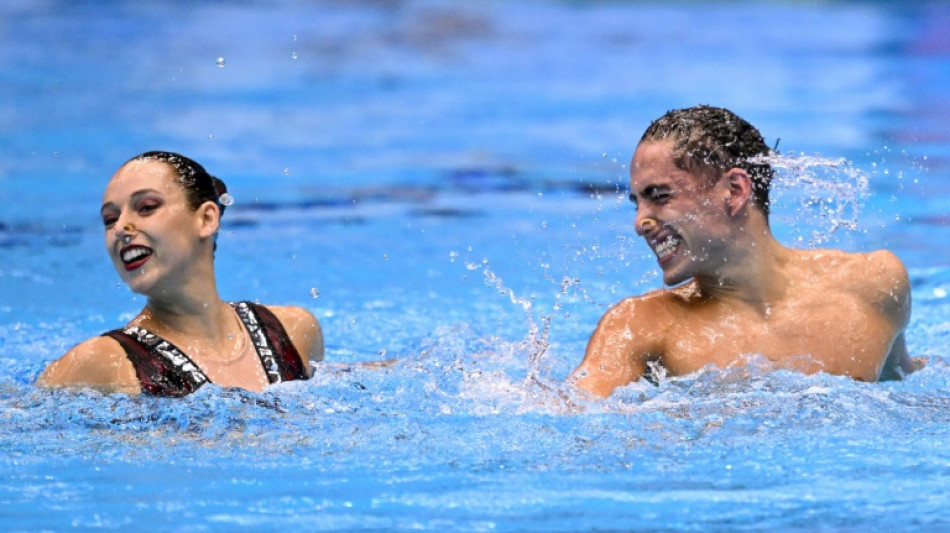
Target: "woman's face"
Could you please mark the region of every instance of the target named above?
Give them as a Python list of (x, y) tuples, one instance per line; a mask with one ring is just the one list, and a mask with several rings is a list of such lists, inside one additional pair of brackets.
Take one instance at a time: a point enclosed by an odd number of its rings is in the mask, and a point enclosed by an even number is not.
[(175, 287), (174, 283), (183, 284), (176, 274), (187, 273), (187, 267), (197, 261), (200, 256), (202, 238), (205, 234), (200, 211), (193, 211), (187, 204), (183, 189), (177, 182), (174, 169), (161, 161), (131, 161), (119, 169), (106, 187), (101, 213), (104, 228), (106, 249), (118, 273), (135, 293), (148, 294), (157, 287)]

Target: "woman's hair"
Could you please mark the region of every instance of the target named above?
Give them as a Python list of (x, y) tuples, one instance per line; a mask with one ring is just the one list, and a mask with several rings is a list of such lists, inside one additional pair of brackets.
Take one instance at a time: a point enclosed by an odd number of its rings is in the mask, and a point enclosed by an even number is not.
[(174, 168), (177, 174), (177, 180), (183, 190), (189, 207), (193, 210), (197, 210), (204, 202), (211, 201), (217, 204), (222, 215), (227, 205), (231, 205), (230, 198), (227, 194), (227, 189), (223, 181), (208, 173), (200, 164), (185, 156), (173, 152), (157, 151), (149, 151), (134, 157), (129, 161), (161, 161)]
[(650, 125), (639, 142), (668, 140), (673, 142), (673, 160), (677, 167), (687, 171), (713, 169), (720, 173), (733, 168), (741, 168), (749, 174), (753, 185), (753, 201), (765, 215), (769, 215), (769, 192), (773, 171), (770, 165), (762, 159), (771, 153), (761, 134), (754, 126), (727, 109), (702, 105), (689, 108), (670, 111)]

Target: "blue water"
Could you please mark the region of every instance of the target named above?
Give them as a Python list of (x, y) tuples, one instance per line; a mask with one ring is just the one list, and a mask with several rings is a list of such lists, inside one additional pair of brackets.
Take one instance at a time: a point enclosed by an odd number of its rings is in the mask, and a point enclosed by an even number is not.
[[(0, 455), (0, 530), (234, 531), (950, 531), (950, 365), (950, 138), (948, 4), (937, 2), (734, 3), (303, 1), (5, 2), (0, 9)], [(608, 305), (661, 285), (652, 254), (632, 233), (633, 208), (626, 199), (626, 163), (643, 128), (664, 111), (700, 103), (727, 106), (757, 125), (790, 165), (776, 184), (775, 231), (787, 245), (893, 250), (907, 263), (913, 284), (914, 313), (907, 335), (910, 351), (929, 365), (901, 383), (865, 384), (827, 375), (801, 376), (751, 361), (747, 369), (711, 370), (653, 385), (634, 383), (603, 402), (588, 402), (561, 382), (582, 357), (587, 338)], [(108, 176), (128, 157), (151, 148), (184, 152), (227, 181), (237, 202), (226, 214), (216, 257), (223, 297), (307, 306), (324, 323), (328, 361), (311, 381), (283, 384), (260, 395), (209, 387), (184, 400), (104, 396), (88, 391), (42, 391), (31, 385), (37, 374), (72, 345), (131, 319), (145, 302), (122, 286), (104, 254), (97, 208)], [(389, 369), (369, 370), (351, 363), (394, 357), (400, 361)]]

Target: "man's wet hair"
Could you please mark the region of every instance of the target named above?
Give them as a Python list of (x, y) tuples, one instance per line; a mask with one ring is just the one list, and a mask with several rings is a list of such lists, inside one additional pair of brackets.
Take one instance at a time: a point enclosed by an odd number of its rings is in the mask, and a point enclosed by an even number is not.
[(660, 118), (652, 122), (643, 135), (640, 142), (653, 141), (673, 141), (673, 162), (679, 168), (687, 171), (702, 170), (715, 170), (718, 175), (732, 168), (741, 168), (749, 174), (753, 185), (753, 201), (765, 215), (769, 214), (769, 189), (774, 172), (770, 165), (761, 159), (772, 154), (759, 131), (748, 122), (727, 109), (702, 105), (688, 108), (669, 111)]
[(227, 193), (227, 188), (223, 181), (208, 173), (202, 165), (187, 157), (173, 152), (159, 151), (149, 151), (134, 157), (129, 161), (160, 161), (166, 163), (176, 171), (178, 183), (182, 186), (189, 207), (193, 210), (197, 210), (204, 202), (209, 201), (216, 203), (223, 214), (228, 202), (222, 202), (222, 196)]

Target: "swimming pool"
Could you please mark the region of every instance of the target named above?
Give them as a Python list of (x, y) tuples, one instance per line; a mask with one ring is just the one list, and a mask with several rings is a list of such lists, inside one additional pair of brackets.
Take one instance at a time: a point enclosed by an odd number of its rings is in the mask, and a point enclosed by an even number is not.
[[(611, 2), (301, 2), (174, 2), (86, 5), (63, 2), (5, 4), (0, 22), (0, 147), (0, 249), (0, 525), (4, 530), (313, 531), (870, 531), (947, 531), (950, 419), (950, 267), (948, 201), (950, 49), (945, 3), (898, 6), (880, 2), (660, 5)], [(652, 255), (632, 233), (624, 167), (644, 126), (667, 109), (698, 103), (723, 104), (748, 119), (795, 164), (813, 172), (817, 188), (802, 187), (801, 169), (784, 174), (775, 221), (782, 242), (863, 250), (890, 247), (909, 265), (916, 307), (907, 338), (911, 354), (929, 358), (928, 368), (899, 383), (865, 384), (825, 375), (799, 376), (752, 361), (749, 367), (625, 387), (604, 403), (588, 403), (560, 383), (581, 358), (587, 338), (607, 305), (660, 285)], [(321, 319), (327, 336), (327, 360), (342, 363), (398, 357), (393, 368), (321, 367), (312, 381), (286, 383), (259, 395), (207, 387), (182, 401), (38, 390), (31, 385), (40, 370), (76, 342), (125, 322), (145, 303), (122, 286), (103, 252), (97, 209), (107, 177), (128, 157), (155, 147), (188, 153), (228, 182), (237, 203), (226, 214), (217, 256), (222, 296), (307, 306)]]

